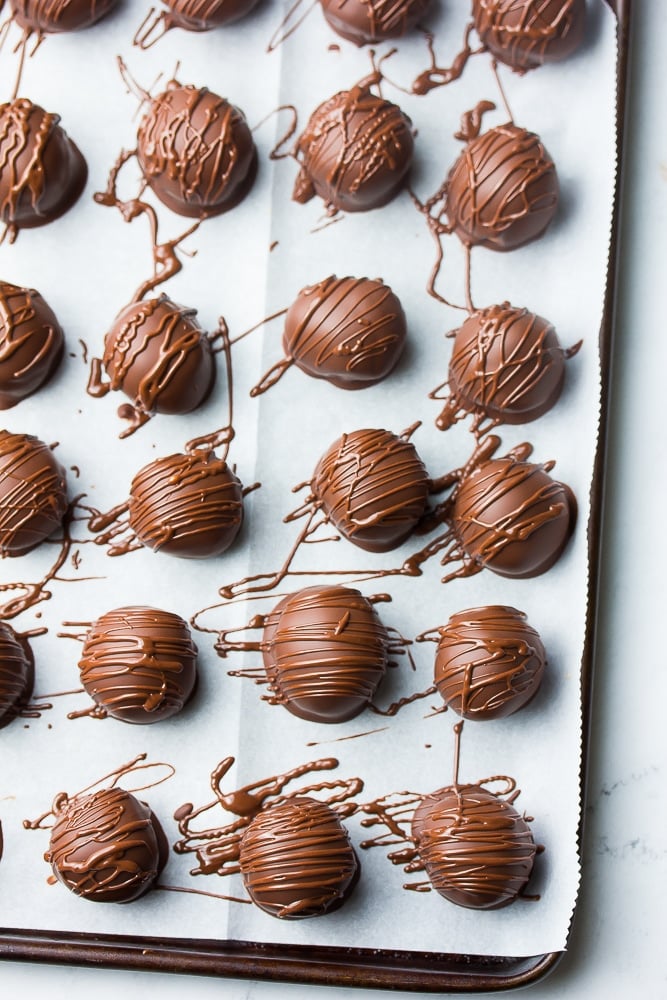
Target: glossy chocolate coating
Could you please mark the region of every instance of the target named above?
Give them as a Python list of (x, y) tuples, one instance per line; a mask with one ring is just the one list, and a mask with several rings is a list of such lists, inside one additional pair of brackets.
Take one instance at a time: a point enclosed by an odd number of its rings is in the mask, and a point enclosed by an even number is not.
[(0, 622), (0, 728), (2, 728), (14, 719), (31, 696), (34, 676), (34, 662), (28, 642), (17, 634), (8, 623)]
[(440, 635), (435, 661), (434, 678), (435, 684), (446, 705), (466, 719), (485, 720), (508, 717), (530, 701), (540, 686), (546, 663), (546, 654), (539, 635), (528, 623), (524, 613), (510, 606), (486, 606), (463, 611), (452, 615), (446, 625), (439, 630)]
[(366, 708), (383, 678), (387, 667), (389, 638), (373, 606), (358, 590), (342, 586), (313, 586), (284, 597), (265, 619), (261, 648), (269, 684), (278, 702), (294, 715), (304, 719), (325, 723), (340, 723), (355, 717)]
[(360, 84), (347, 91), (341, 91), (323, 103), (314, 111), (296, 145), (295, 154), (301, 168), (294, 187), (292, 198), (303, 204), (316, 195), (323, 199), (328, 211), (365, 211), (383, 206), (395, 197), (403, 187), (412, 162), (414, 143), (411, 121), (398, 106), (373, 94), (368, 87)]
[(129, 902), (138, 898), (151, 888), (167, 861), (169, 848), (163, 832), (150, 807), (122, 788), (110, 788), (71, 798), (58, 799), (54, 808), (56, 820), (51, 832), (49, 849), (45, 854), (45, 860), (49, 862), (57, 879), (77, 896), (96, 902)]
[(561, 555), (573, 531), (576, 517), (576, 501), (569, 487), (551, 478), (548, 471), (550, 467), (508, 457), (486, 461), (464, 478), (456, 495), (452, 515), (453, 530), (463, 549), (471, 560), (481, 568), (485, 567), (502, 576), (521, 578), (533, 577), (547, 571)]
[(397, 547), (407, 539), (425, 513), (429, 497), (430, 480), (423, 464), (411, 442), (382, 429), (365, 429), (341, 435), (318, 461), (310, 486), (314, 497), (338, 531), (357, 546), (370, 552), (385, 552)]
[(61, 526), (68, 505), (65, 472), (49, 447), (34, 436), (0, 430), (0, 556), (17, 556), (26, 553), (44, 541)]
[(108, 715), (125, 722), (147, 724), (171, 717), (181, 710), (193, 692), (196, 680), (197, 647), (193, 641), (187, 623), (176, 614), (148, 607), (121, 607), (108, 612), (95, 621), (86, 635), (79, 663), (82, 684), (100, 709), (95, 714), (101, 717)]
[(159, 297), (131, 303), (120, 312), (105, 337), (102, 364), (110, 380), (109, 390), (120, 390), (130, 398), (136, 410), (146, 414), (157, 413), (178, 414), (190, 412), (199, 406), (209, 394), (215, 377), (215, 362), (210, 342), (196, 319), (196, 310), (178, 305), (164, 295)]
[(412, 838), (434, 889), (441, 895), (455, 904), (472, 909), (497, 909), (514, 901), (528, 882), (537, 849), (528, 824), (511, 804), (479, 785), (455, 784), (426, 796), (415, 810), (412, 822)]
[(56, 219), (70, 208), (82, 193), (87, 177), (86, 163), (78, 149), (60, 126), (58, 115), (49, 113), (25, 98), (17, 98), (11, 102), (0, 105), (0, 220), (7, 225), (13, 238), (19, 229), (41, 226)]
[(437, 423), (441, 429), (446, 429), (456, 420), (460, 411), (473, 413), (480, 421), (485, 418), (495, 423), (520, 424), (537, 419), (549, 410), (559, 398), (564, 381), (566, 352), (561, 348), (554, 328), (548, 321), (524, 308), (518, 308), (505, 303), (474, 312), (455, 333), (448, 375), (450, 398)]
[(104, 17), (116, 4), (118, 0), (10, 0), (10, 5), (16, 24), (30, 32), (49, 33), (69, 32), (89, 27)]
[(358, 45), (373, 44), (384, 40), (400, 38), (406, 34), (416, 25), (426, 12), (430, 4), (430, 0), (319, 0), (324, 16), (331, 28), (344, 38)]
[(584, 33), (586, 0), (473, 0), (473, 14), (474, 24), (481, 41), (496, 59), (522, 72), (549, 62), (561, 60), (568, 57), (581, 43)]
[(161, 0), (169, 10), (163, 14), (165, 22), (165, 30), (175, 27), (196, 31), (204, 31), (232, 23), (245, 16), (257, 4), (258, 0)]
[(452, 229), (465, 244), (482, 246), (501, 251), (515, 249), (539, 237), (546, 229), (554, 216), (558, 205), (559, 187), (554, 164), (537, 135), (513, 124), (509, 123), (490, 129), (468, 142), (447, 176), (445, 211)]
[(240, 481), (226, 463), (211, 452), (197, 450), (187, 454), (175, 454), (152, 462), (137, 473), (132, 481), (128, 506), (130, 527), (143, 545), (153, 550), (187, 558), (208, 558), (222, 554), (232, 545), (243, 523), (243, 491)]
[(239, 863), (245, 887), (254, 903), (270, 915), (284, 919), (298, 919), (322, 915), (338, 908), (343, 903), (358, 880), (359, 864), (348, 835), (335, 811), (325, 803), (306, 796), (292, 798), (264, 809), (254, 817), (241, 839)]
[(8, 409), (34, 392), (50, 378), (61, 359), (64, 345), (63, 332), (54, 313), (39, 293), (33, 289), (22, 288), (7, 282), (0, 282), (0, 409)]
[(316, 284), (302, 289), (287, 312), (283, 337), (283, 347), (288, 358), (309, 375), (325, 379), (340, 388), (357, 389), (379, 382), (393, 369), (403, 350), (407, 333), (405, 316), (400, 301), (388, 286), (377, 280), (331, 276)]
[(146, 181), (160, 200), (176, 213), (189, 217), (204, 218), (222, 213), (235, 206), (247, 193), (255, 177), (257, 155), (251, 133), (241, 110), (207, 89), (181, 85), (173, 80), (164, 92), (153, 99), (141, 121), (137, 135), (137, 156)]

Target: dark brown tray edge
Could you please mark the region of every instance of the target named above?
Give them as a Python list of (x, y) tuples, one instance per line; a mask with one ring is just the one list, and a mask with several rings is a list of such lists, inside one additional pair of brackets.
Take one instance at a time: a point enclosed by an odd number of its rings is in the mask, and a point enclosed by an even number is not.
[[(136, 938), (0, 928), (0, 960), (31, 961), (57, 965), (78, 965), (295, 983), (433, 992), (465, 993), (508, 990), (530, 985), (550, 974), (566, 953), (561, 951), (526, 957), (460, 955), (366, 949), (341, 949), (209, 940)], [(594, 467), (589, 526), (589, 608), (582, 661), (582, 732), (581, 809), (578, 837), (579, 856), (583, 842), (597, 626), (605, 470), (608, 445), (607, 420), (609, 412), (619, 250), (618, 234), (622, 193), (622, 171), (630, 44), (632, 0), (605, 0), (617, 16), (618, 55), (616, 103), (617, 163), (605, 298), (600, 335), (600, 362), (602, 378), (598, 445)], [(576, 915), (576, 908), (567, 934), (570, 939)]]

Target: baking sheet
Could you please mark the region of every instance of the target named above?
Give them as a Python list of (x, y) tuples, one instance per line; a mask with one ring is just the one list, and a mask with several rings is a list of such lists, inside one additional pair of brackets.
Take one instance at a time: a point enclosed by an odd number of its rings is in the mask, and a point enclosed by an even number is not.
[[(229, 753), (238, 757), (228, 789), (324, 755), (340, 759), (339, 776), (361, 775), (365, 800), (393, 790), (432, 791), (452, 778), (453, 714), (431, 714), (439, 699), (414, 703), (390, 720), (367, 714), (336, 728), (311, 725), (261, 701), (261, 688), (225, 673), (243, 663), (218, 660), (209, 636), (199, 635), (201, 680), (197, 697), (180, 717), (148, 728), (65, 716), (87, 703), (85, 696), (58, 698), (41, 719), (14, 722), (0, 733), (4, 777), (0, 805), (5, 842), (0, 925), (138, 935), (149, 926), (157, 936), (227, 939), (528, 956), (564, 948), (578, 881), (579, 770), (581, 741), (580, 666), (586, 616), (588, 496), (593, 468), (599, 396), (597, 341), (603, 303), (614, 176), (615, 20), (604, 4), (591, 5), (588, 45), (573, 60), (521, 77), (500, 70), (516, 123), (539, 132), (557, 165), (564, 196), (557, 222), (539, 243), (507, 255), (473, 251), (473, 297), (477, 305), (508, 299), (551, 319), (565, 347), (583, 337), (583, 350), (568, 366), (566, 390), (555, 410), (525, 428), (502, 428), (503, 453), (518, 441), (531, 440), (536, 461), (557, 460), (554, 474), (572, 486), (581, 506), (575, 540), (555, 568), (535, 581), (506, 581), (487, 573), (442, 585), (437, 560), (426, 565), (423, 577), (362, 584), (364, 592), (390, 591), (393, 603), (379, 606), (384, 621), (409, 636), (444, 623), (453, 611), (486, 603), (511, 603), (525, 611), (549, 650), (549, 674), (537, 700), (518, 717), (465, 727), (460, 778), (473, 781), (498, 773), (515, 776), (537, 841), (545, 845), (530, 886), (542, 899), (485, 915), (455, 908), (435, 894), (407, 893), (381, 848), (362, 853), (363, 879), (347, 906), (324, 919), (282, 924), (252, 907), (199, 897), (155, 892), (128, 907), (92, 906), (45, 882), (47, 834), (22, 830), (21, 820), (44, 812), (57, 790), (74, 791), (140, 752), (175, 765), (176, 776), (146, 794), (173, 842), (178, 836), (170, 815), (181, 802), (209, 800), (208, 772)], [(251, 196), (229, 215), (206, 222), (185, 246), (198, 252), (164, 289), (174, 298), (196, 308), (209, 329), (223, 312), (234, 334), (289, 303), (299, 288), (332, 272), (383, 277), (401, 297), (411, 327), (409, 355), (386, 383), (360, 393), (344, 393), (293, 370), (261, 399), (250, 400), (246, 391), (279, 356), (279, 322), (245, 339), (234, 352), (236, 437), (229, 455), (244, 483), (263, 482), (246, 502), (246, 526), (234, 550), (212, 563), (192, 564), (143, 551), (112, 560), (88, 541), (79, 545), (80, 567), (66, 570), (74, 582), (54, 582), (52, 599), (13, 623), (21, 629), (47, 624), (50, 633), (32, 643), (37, 662), (36, 695), (76, 686), (76, 644), (56, 636), (64, 620), (86, 621), (119, 604), (148, 603), (188, 616), (216, 599), (217, 587), (250, 573), (275, 570), (296, 533), (280, 519), (298, 503), (290, 489), (310, 476), (321, 453), (343, 430), (383, 425), (397, 433), (421, 418), (413, 439), (432, 476), (455, 467), (470, 454), (472, 439), (464, 424), (442, 434), (432, 425), (439, 408), (426, 395), (445, 376), (450, 344), (443, 336), (461, 317), (426, 296), (424, 288), (435, 248), (406, 194), (380, 212), (348, 217), (316, 233), (322, 204), (299, 206), (289, 201), (296, 166), (267, 158), (285, 126), (282, 112), (256, 129), (261, 168)], [(15, 247), (0, 247), (3, 279), (38, 287), (62, 320), (71, 355), (50, 387), (5, 415), (5, 427), (60, 442), (57, 454), (70, 473), (70, 496), (84, 491), (90, 504), (103, 510), (123, 500), (135, 470), (225, 420), (224, 378), (205, 406), (186, 418), (157, 417), (128, 440), (118, 441), (117, 394), (99, 402), (86, 397), (82, 342), (99, 355), (106, 327), (151, 267), (146, 230), (91, 202), (120, 148), (133, 142), (136, 101), (125, 92), (113, 57), (119, 52), (144, 86), (179, 63), (178, 79), (208, 86), (242, 105), (252, 126), (286, 101), (298, 105), (301, 125), (319, 101), (368, 74), (369, 56), (332, 35), (314, 10), (296, 34), (269, 56), (262, 52), (279, 19), (279, 9), (270, 5), (233, 30), (194, 36), (175, 31), (147, 54), (130, 49), (137, 10), (126, 9), (85, 36), (49, 39), (26, 70), (24, 92), (56, 111), (89, 160), (90, 180), (80, 205), (52, 227), (21, 234)], [(499, 99), (487, 58), (476, 58), (460, 82), (418, 99), (385, 89), (410, 114), (418, 130), (414, 187), (420, 195), (433, 193), (461, 147), (452, 137), (462, 113), (483, 98)], [(303, 551), (299, 568), (397, 566), (420, 542), (375, 559), (340, 540)], [(383, 703), (430, 684), (434, 646), (415, 647), (416, 674), (402, 662), (380, 694)], [(390, 79), (407, 82), (426, 63), (423, 38), (402, 42), (385, 67)], [(38, 579), (54, 555), (52, 547), (0, 565), (0, 582)], [(239, 893), (232, 879), (188, 879), (189, 860), (172, 856), (164, 882)], [(463, 301), (462, 256), (454, 238), (446, 242), (442, 292)], [(442, 11), (437, 22), (437, 49), (445, 55), (457, 52), (465, 15)], [(205, 623), (226, 628), (275, 603), (275, 593), (261, 603), (209, 612)], [(160, 208), (163, 238), (182, 232), (184, 221)], [(347, 822), (356, 844), (367, 836), (354, 818)], [(64, 61), (77, 69), (66, 78), (54, 69)], [(258, 54), (249, 75), (247, 51)], [(370, 728), (382, 731), (341, 742)], [(81, 85), (93, 73), (97, 90)], [(484, 126), (505, 119), (501, 111)]]

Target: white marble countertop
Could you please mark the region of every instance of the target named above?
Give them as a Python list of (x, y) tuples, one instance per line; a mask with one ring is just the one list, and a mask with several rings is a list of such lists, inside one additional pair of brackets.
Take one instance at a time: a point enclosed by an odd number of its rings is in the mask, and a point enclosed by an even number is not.
[[(596, 666), (582, 888), (570, 948), (550, 977), (528, 989), (535, 1000), (566, 995), (598, 1000), (641, 994), (649, 1000), (667, 995), (663, 947), (663, 899), (667, 862), (664, 832), (667, 809), (661, 772), (665, 763), (663, 707), (667, 701), (667, 675), (658, 659), (658, 625), (664, 616), (664, 590), (660, 585), (667, 552), (667, 535), (661, 530), (667, 474), (660, 458), (665, 456), (664, 374), (667, 370), (667, 339), (661, 307), (667, 248), (667, 5), (648, 0), (633, 0), (634, 20), (627, 155), (621, 237), (621, 265), (605, 515), (598, 654)], [(4, 962), (0, 968), (3, 997), (34, 991), (53, 998), (145, 996), (203, 998), (222, 995), (237, 998), (305, 1000), (316, 995), (325, 1000), (365, 1000), (382, 994), (360, 990), (290, 986), (279, 984)], [(397, 999), (415, 994), (392, 993)]]

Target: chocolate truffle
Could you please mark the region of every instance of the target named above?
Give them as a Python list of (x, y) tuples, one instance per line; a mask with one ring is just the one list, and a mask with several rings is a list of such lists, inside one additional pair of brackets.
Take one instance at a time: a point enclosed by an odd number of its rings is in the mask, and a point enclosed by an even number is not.
[(546, 663), (546, 654), (539, 635), (528, 623), (525, 613), (509, 606), (485, 606), (453, 614), (446, 625), (439, 630), (440, 635), (435, 661), (434, 682), (445, 704), (466, 719), (486, 720), (508, 717), (532, 700), (540, 685)]
[(551, 478), (549, 472), (554, 463), (536, 464), (509, 456), (484, 462), (463, 479), (455, 498), (452, 515), (453, 532), (472, 565), (479, 569), (486, 567), (503, 577), (530, 578), (547, 571), (559, 558), (573, 532), (576, 516), (576, 501), (569, 487)]
[(32, 654), (28, 642), (16, 633), (9, 624), (0, 621), (0, 728), (4, 727), (18, 715), (31, 696), (34, 676), (34, 666)]
[(283, 343), (286, 356), (309, 375), (325, 379), (341, 389), (359, 389), (379, 382), (393, 369), (403, 350), (407, 333), (405, 316), (400, 301), (388, 286), (377, 280), (330, 276), (316, 284), (302, 289), (286, 314)]
[(103, 18), (116, 4), (118, 0), (9, 0), (14, 20), (20, 27), (29, 32), (36, 32), (40, 34), (66, 32), (87, 28)]
[(222, 554), (232, 545), (243, 523), (243, 487), (227, 463), (210, 451), (196, 450), (187, 454), (176, 454), (151, 462), (136, 474), (131, 484), (128, 508), (130, 527), (143, 545), (153, 550), (187, 558), (208, 558)]
[(357, 590), (343, 586), (313, 586), (284, 597), (265, 619), (261, 648), (268, 680), (277, 701), (297, 717), (323, 723), (339, 723), (354, 718), (369, 704), (387, 669), (389, 638), (372, 603)]
[(180, 711), (193, 693), (196, 680), (197, 649), (186, 622), (176, 614), (148, 607), (137, 606), (119, 608), (108, 612), (94, 622), (86, 635), (79, 663), (81, 682), (98, 707), (93, 714), (101, 718), (108, 716), (130, 723), (147, 724), (169, 718)]
[(412, 839), (435, 891), (455, 904), (472, 909), (487, 910), (500, 908), (514, 901), (528, 883), (537, 850), (532, 834), (525, 820), (511, 804), (481, 786), (472, 784), (456, 784), (427, 795), (415, 810), (412, 822)]
[(412, 123), (398, 106), (377, 96), (362, 82), (350, 90), (337, 93), (314, 111), (296, 145), (294, 154), (301, 167), (291, 197), (303, 204), (316, 195), (322, 198), (329, 213), (341, 210), (352, 212), (370, 210), (384, 205), (394, 198), (404, 185), (411, 166), (414, 146)]
[(54, 313), (39, 293), (33, 289), (22, 288), (7, 282), (0, 282), (0, 409), (10, 408), (34, 392), (48, 380), (60, 361), (63, 352), (64, 338), (62, 330)]
[(61, 526), (68, 505), (65, 472), (49, 447), (35, 436), (0, 430), (0, 556), (18, 556), (26, 553), (44, 541)]
[(12, 241), (20, 229), (40, 226), (52, 222), (70, 208), (82, 193), (87, 177), (86, 163), (78, 149), (59, 125), (59, 116), (48, 112), (24, 97), (0, 105), (0, 221), (5, 223)]
[[(152, 413), (180, 414), (192, 411), (206, 399), (212, 387), (215, 376), (215, 364), (211, 343), (196, 319), (196, 310), (177, 305), (164, 294), (159, 297), (131, 303), (119, 313), (104, 340), (104, 352), (101, 362), (94, 358), (88, 390), (91, 395), (104, 396), (110, 390), (120, 390), (133, 402), (129, 411), (120, 413), (135, 421), (135, 427), (145, 422)], [(109, 383), (101, 383), (101, 365), (110, 379)]]
[(51, 832), (49, 848), (44, 859), (50, 863), (57, 879), (77, 896), (96, 902), (129, 902), (138, 898), (151, 888), (168, 860), (168, 845), (164, 834), (150, 807), (125, 790), (115, 787), (69, 798), (64, 795), (57, 798), (53, 808), (56, 819)]
[(390, 39), (401, 38), (416, 26), (428, 8), (430, 0), (320, 0), (324, 17), (332, 29), (338, 34), (357, 45), (372, 44)]
[(446, 430), (465, 412), (474, 414), (478, 425), (487, 420), (496, 423), (519, 424), (537, 419), (549, 410), (559, 398), (565, 378), (565, 360), (579, 349), (580, 344), (567, 351), (561, 349), (554, 327), (548, 321), (524, 308), (516, 308), (506, 302), (473, 312), (455, 333), (448, 375), (449, 397), (436, 423), (440, 429)]
[(169, 208), (180, 215), (202, 219), (222, 213), (238, 204), (248, 192), (255, 176), (257, 156), (251, 133), (241, 110), (209, 90), (171, 81), (166, 90), (151, 101), (140, 123), (137, 135), (137, 156), (144, 177), (156, 196)]
[(580, 45), (584, 34), (586, 1), (582, 0), (473, 0), (473, 16), (475, 28), (482, 42), (494, 58), (520, 72), (524, 72), (548, 62), (561, 60), (569, 56)]
[(412, 443), (385, 430), (365, 429), (343, 435), (334, 442), (318, 462), (310, 485), (315, 501), (324, 511), (330, 521), (343, 536), (361, 548), (373, 552), (386, 552), (399, 546), (407, 539), (426, 512), (430, 486), (428, 474)]
[(192, 31), (205, 31), (235, 22), (245, 16), (257, 4), (258, 0), (161, 0), (168, 10), (161, 12), (158, 16), (164, 32), (176, 27)]
[(325, 803), (306, 796), (291, 798), (266, 808), (254, 817), (241, 838), (239, 863), (245, 887), (254, 903), (270, 915), (285, 919), (298, 919), (323, 915), (340, 907), (358, 880), (359, 864), (348, 834), (335, 811)]
[(537, 238), (546, 230), (557, 209), (559, 193), (558, 181), (554, 164), (537, 135), (510, 122), (490, 129), (468, 142), (448, 174), (446, 185), (445, 211), (452, 229), (465, 244), (501, 251), (513, 250)]

